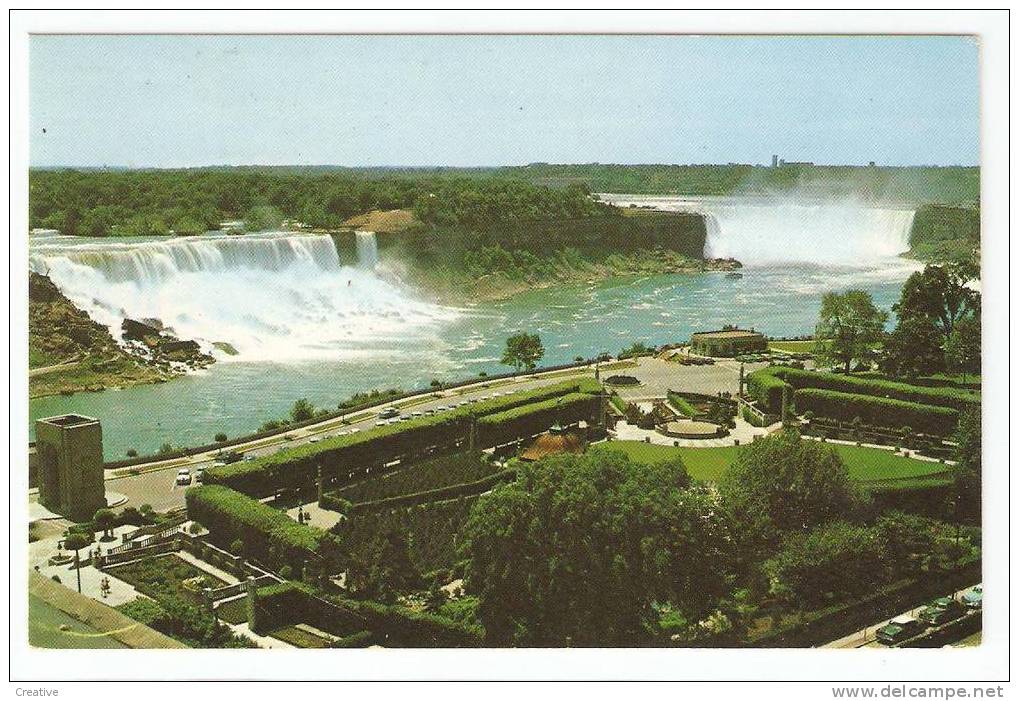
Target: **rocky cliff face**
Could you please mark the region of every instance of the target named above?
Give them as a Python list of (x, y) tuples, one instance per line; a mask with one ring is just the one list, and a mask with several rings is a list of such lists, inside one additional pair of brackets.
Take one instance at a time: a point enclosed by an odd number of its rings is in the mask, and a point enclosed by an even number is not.
[(29, 284), (29, 346), (54, 364), (78, 359), (88, 355), (116, 355), (122, 352), (107, 329), (94, 321), (84, 312), (73, 306), (48, 277), (35, 273), (30, 273)]
[(193, 367), (201, 367), (214, 361), (211, 357), (202, 353), (194, 342), (181, 340), (164, 333), (159, 334), (159, 343), (153, 348), (146, 348), (139, 344), (133, 344), (128, 348), (121, 347), (107, 329), (71, 303), (48, 277), (30, 272), (29, 285), (29, 337), (30, 359), (29, 384), (31, 397), (73, 393), (79, 391), (100, 391), (109, 387), (164, 381)]

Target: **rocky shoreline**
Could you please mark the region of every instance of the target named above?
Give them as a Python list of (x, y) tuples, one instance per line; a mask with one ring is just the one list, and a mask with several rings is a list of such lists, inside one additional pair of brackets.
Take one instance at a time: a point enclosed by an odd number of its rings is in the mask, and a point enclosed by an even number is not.
[(86, 313), (73, 305), (47, 276), (31, 272), (29, 280), (29, 348), (30, 352), (29, 397), (35, 398), (60, 394), (68, 395), (83, 391), (100, 391), (134, 385), (161, 382), (213, 363), (215, 359), (202, 352), (196, 342), (177, 338), (169, 330), (129, 319), (124, 322), (125, 345), (118, 344), (107, 328), (96, 322)]

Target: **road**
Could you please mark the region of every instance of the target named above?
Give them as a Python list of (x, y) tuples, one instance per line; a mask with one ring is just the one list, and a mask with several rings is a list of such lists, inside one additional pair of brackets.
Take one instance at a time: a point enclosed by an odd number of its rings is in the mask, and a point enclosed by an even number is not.
[[(262, 456), (311, 441), (373, 427), (381, 410), (390, 406), (401, 408), (404, 413), (434, 409), (470, 398), (490, 395), (496, 392), (516, 392), (544, 386), (582, 375), (593, 376), (594, 365), (574, 370), (556, 371), (503, 380), (481, 381), (474, 385), (438, 392), (438, 396), (428, 392), (380, 405), (369, 410), (353, 412), (347, 416), (364, 418), (349, 424), (343, 424), (343, 416), (305, 427), (230, 448), (249, 456)], [(613, 374), (630, 374), (642, 381), (638, 386), (618, 388), (620, 395), (628, 401), (653, 397), (664, 397), (668, 389), (713, 394), (724, 390), (734, 393), (738, 390), (739, 362), (724, 359), (712, 365), (686, 366), (653, 358), (638, 358), (635, 366), (617, 361), (604, 364), (600, 371), (602, 379)], [(199, 467), (210, 467), (216, 459), (216, 451), (210, 451), (193, 456), (149, 463), (108, 471), (106, 491), (124, 495), (128, 500), (122, 505), (138, 507), (148, 503), (156, 512), (183, 507), (186, 487), (175, 485), (176, 470), (187, 467), (192, 473)]]
[[(893, 618), (900, 615), (910, 615), (916, 617), (919, 612), (929, 602), (924, 602), (923, 604), (907, 611), (903, 611), (895, 616), (883, 619), (851, 634), (822, 646), (824, 648), (856, 648), (867, 647), (882, 648), (887, 647), (877, 641), (875, 637), (876, 632)], [(959, 600), (963, 594), (979, 584), (979, 582), (958, 590), (949, 596)]]

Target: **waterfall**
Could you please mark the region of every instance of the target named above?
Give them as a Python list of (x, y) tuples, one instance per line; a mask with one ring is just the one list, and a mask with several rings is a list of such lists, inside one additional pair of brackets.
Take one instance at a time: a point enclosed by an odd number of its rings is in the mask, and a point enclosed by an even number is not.
[(704, 257), (735, 258), (749, 265), (785, 263), (802, 263), (826, 266), (865, 266), (893, 258), (909, 249), (909, 235), (915, 211), (863, 207), (849, 204), (818, 204), (783, 203), (774, 205), (759, 205), (741, 206), (708, 204), (702, 205), (708, 227)]
[(362, 268), (373, 270), (379, 262), (377, 240), (375, 232), (367, 231), (355, 231), (357, 255), (359, 264)]
[(72, 302), (120, 337), (123, 318), (157, 318), (181, 337), (195, 339), (208, 349), (217, 341), (228, 342), (239, 351), (238, 360), (276, 360), (349, 357), (414, 343), (430, 344), (439, 326), (456, 317), (455, 311), (416, 300), (397, 285), (374, 276), (373, 269), (378, 259), (373, 233), (358, 232), (358, 267), (343, 266), (329, 235), (285, 234), (213, 235), (155, 239), (80, 239), (73, 237), (45, 238), (30, 242), (30, 269), (47, 274)]
[(749, 266), (787, 263), (827, 266), (869, 267), (878, 264), (884, 265), (909, 249), (909, 235), (914, 215), (914, 210), (874, 207), (851, 201), (812, 201), (782, 197), (710, 198), (648, 197), (603, 197), (621, 207), (632, 203), (668, 211), (689, 211), (701, 213), (705, 218), (706, 234), (704, 258), (734, 258)]

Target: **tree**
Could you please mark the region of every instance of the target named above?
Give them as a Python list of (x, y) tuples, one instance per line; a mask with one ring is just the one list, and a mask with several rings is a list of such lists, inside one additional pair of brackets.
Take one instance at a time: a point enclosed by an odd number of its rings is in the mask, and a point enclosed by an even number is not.
[(291, 409), (290, 415), (293, 422), (299, 422), (308, 420), (314, 417), (315, 413), (315, 407), (305, 398), (296, 400)]
[(222, 443), (226, 442), (228, 438), (226, 434), (221, 432), (215, 434), (214, 440), (218, 443)]
[(899, 301), (893, 308), (898, 317), (898, 324), (886, 341), (882, 367), (887, 373), (912, 377), (939, 372), (947, 368), (963, 372), (978, 370), (980, 351), (980, 294), (965, 285), (976, 275), (976, 268), (958, 263), (944, 266), (929, 265), (921, 272), (913, 273), (904, 284)]
[(843, 293), (829, 292), (824, 295), (815, 334), (817, 341), (815, 352), (819, 359), (831, 365), (842, 365), (847, 372), (851, 371), (853, 361), (863, 361), (872, 355), (872, 346), (881, 340), (888, 314), (876, 307), (870, 294), (860, 290), (850, 290)]
[(490, 645), (612, 646), (640, 644), (658, 626), (658, 605), (668, 603), (688, 620), (696, 620), (714, 610), (728, 588), (727, 564), (731, 562), (729, 525), (710, 491), (693, 486), (680, 459), (649, 465), (635, 463), (619, 451), (605, 450), (579, 455), (558, 455), (520, 466), (516, 481), (498, 488), (478, 499), (464, 528), (461, 548), (466, 560), (465, 587), (480, 598), (478, 613)]
[(881, 541), (894, 575), (914, 577), (921, 573), (934, 547), (936, 538), (932, 519), (923, 516), (895, 511), (890, 511), (878, 518), (874, 527)]
[(950, 264), (943, 266), (929, 265), (921, 272), (913, 273), (904, 284), (899, 301), (893, 308), (900, 320), (926, 318), (934, 324), (940, 335), (942, 348), (952, 332), (956, 323), (970, 315), (980, 315), (980, 294), (965, 285), (978, 273), (971, 265)]
[(971, 315), (958, 320), (955, 324), (945, 343), (945, 364), (947, 369), (962, 374), (965, 379), (965, 374), (981, 374), (981, 320), (979, 315)]
[(940, 332), (931, 319), (924, 317), (910, 317), (900, 320), (896, 327), (886, 338), (880, 365), (883, 371), (890, 375), (914, 378), (939, 372), (945, 368), (945, 355), (942, 349), (942, 340)]
[(794, 533), (788, 537), (775, 557), (765, 563), (764, 568), (772, 581), (774, 592), (789, 595), (795, 602), (818, 605), (839, 597), (854, 596), (873, 590), (874, 585), (888, 580), (887, 561), (882, 541), (875, 529), (837, 521), (819, 526), (807, 533)]
[(954, 485), (957, 515), (966, 514), (972, 515), (979, 519), (981, 511), (982, 485), (982, 452), (981, 413), (979, 409), (971, 409), (962, 414), (953, 440), (957, 445), (955, 452)]
[(850, 479), (846, 467), (838, 453), (831, 447), (821, 443), (802, 439), (796, 431), (787, 430), (782, 433), (757, 440), (742, 448), (718, 485), (722, 502), (739, 526), (739, 532), (746, 547), (751, 550), (773, 547), (787, 532), (799, 532), (828, 521), (851, 518), (858, 513), (865, 500), (863, 495)]
[(387, 532), (376, 537), (361, 557), (351, 563), (349, 574), (351, 587), (359, 596), (392, 604), (400, 594), (412, 591), (420, 587), (422, 579), (410, 556), (410, 537), (406, 529), (392, 528)]
[(77, 574), (77, 584), (78, 592), (81, 593), (80, 558), (79, 551), (89, 545), (93, 542), (91, 537), (82, 532), (69, 532), (64, 539), (64, 548), (75, 551), (75, 567)]
[(509, 337), (506, 342), (506, 347), (501, 362), (506, 365), (513, 366), (518, 372), (522, 369), (532, 370), (544, 355), (544, 349), (539, 335), (523, 332)]
[(103, 531), (103, 540), (112, 538), (112, 530), (115, 526), (116, 522), (116, 518), (112, 510), (105, 508), (98, 509), (93, 518), (95, 525)]

